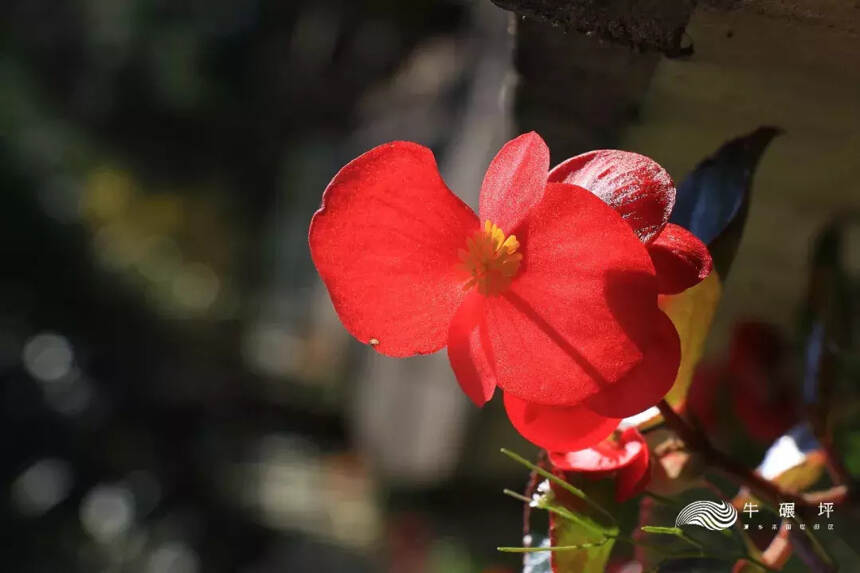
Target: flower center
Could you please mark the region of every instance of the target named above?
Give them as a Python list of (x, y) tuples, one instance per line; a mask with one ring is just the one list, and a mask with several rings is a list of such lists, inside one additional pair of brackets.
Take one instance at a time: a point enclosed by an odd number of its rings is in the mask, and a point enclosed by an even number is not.
[(476, 286), (479, 293), (486, 295), (493, 295), (498, 294), (505, 290), (518, 271), (522, 258), (522, 254), (517, 252), (519, 243), (515, 235), (506, 236), (498, 226), (487, 220), (481, 228), (466, 240), (466, 249), (459, 249), (459, 256), (465, 269), (472, 277), (463, 285), (464, 291)]

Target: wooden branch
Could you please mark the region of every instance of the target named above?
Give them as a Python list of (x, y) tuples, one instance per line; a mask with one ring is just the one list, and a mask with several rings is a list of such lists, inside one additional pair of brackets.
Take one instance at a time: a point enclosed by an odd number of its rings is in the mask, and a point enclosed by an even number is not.
[(642, 50), (661, 51), (671, 56), (684, 54), (686, 50), (682, 46), (683, 33), (697, 0), (602, 0), (598, 2), (591, 0), (492, 0), (498, 6), (515, 12), (519, 15), (536, 18), (573, 31), (595, 36)]

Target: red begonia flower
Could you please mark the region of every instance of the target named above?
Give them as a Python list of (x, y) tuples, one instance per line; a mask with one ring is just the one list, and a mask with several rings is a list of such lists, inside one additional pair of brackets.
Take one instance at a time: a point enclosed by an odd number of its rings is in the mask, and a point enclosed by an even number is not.
[(650, 477), (650, 453), (646, 442), (640, 433), (633, 427), (629, 427), (619, 434), (615, 434), (589, 448), (577, 451), (563, 452), (550, 452), (549, 459), (555, 469), (583, 473), (594, 479), (598, 479), (611, 476), (615, 477), (616, 499), (621, 502), (638, 495), (646, 487)]
[[(676, 331), (657, 305), (658, 279), (652, 254), (642, 238), (650, 241), (662, 231), (675, 197), (671, 181), (644, 195), (640, 213), (630, 200), (618, 202), (619, 212), (603, 202), (615, 196), (607, 185), (599, 197), (575, 182), (549, 182), (549, 151), (539, 135), (529, 132), (507, 143), (490, 164), (481, 187), (479, 218), (442, 182), (431, 151), (414, 143), (396, 142), (376, 147), (346, 165), (327, 186), (321, 208), (312, 219), (309, 238), (312, 258), (348, 331), (386, 356), (403, 356), (432, 352), (447, 346), (450, 363), (464, 392), (479, 406), (491, 398), (497, 385), (505, 391), (505, 406), (515, 427), (535, 444), (560, 450), (581, 449), (602, 440), (624, 418), (655, 404), (672, 385), (681, 355)], [(616, 180), (632, 190), (639, 176), (646, 188), (655, 177), (650, 159), (631, 173), (621, 164)], [(634, 233), (622, 217), (642, 228), (650, 226), (649, 234)], [(656, 217), (650, 203), (663, 205)]]
[(664, 294), (676, 294), (693, 286), (709, 275), (712, 269), (712, 261), (706, 246), (688, 230), (668, 222), (675, 200), (675, 186), (669, 174), (656, 162), (640, 154), (616, 150), (599, 150), (585, 153), (566, 160), (550, 171), (549, 181), (568, 183), (586, 188), (619, 212), (647, 247), (656, 271), (659, 293)]

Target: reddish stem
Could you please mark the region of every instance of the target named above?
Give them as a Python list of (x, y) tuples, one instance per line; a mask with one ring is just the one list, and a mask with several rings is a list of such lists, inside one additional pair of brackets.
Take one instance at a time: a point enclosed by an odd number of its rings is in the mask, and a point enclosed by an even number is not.
[[(701, 454), (705, 459), (706, 463), (748, 488), (756, 497), (776, 507), (780, 502), (794, 502), (800, 516), (810, 513), (810, 509), (817, 506), (821, 493), (798, 495), (783, 490), (775, 484), (767, 480), (747, 467), (713, 447), (705, 434), (685, 421), (665, 400), (661, 400), (657, 405), (667, 424), (684, 441), (688, 448)], [(813, 571), (824, 573), (835, 571), (835, 567), (830, 558), (822, 553), (820, 545), (809, 532), (799, 536), (792, 531), (792, 543), (802, 554), (803, 559)], [(839, 485), (822, 494), (838, 496), (839, 501), (845, 501), (848, 491), (847, 486)]]
[(779, 502), (794, 502), (797, 507), (810, 506), (809, 502), (802, 496), (787, 492), (750, 469), (746, 466), (713, 447), (705, 434), (685, 421), (664, 399), (657, 405), (668, 426), (675, 431), (688, 448), (701, 454), (709, 465), (717, 469), (748, 488), (756, 496), (774, 506), (778, 506)]

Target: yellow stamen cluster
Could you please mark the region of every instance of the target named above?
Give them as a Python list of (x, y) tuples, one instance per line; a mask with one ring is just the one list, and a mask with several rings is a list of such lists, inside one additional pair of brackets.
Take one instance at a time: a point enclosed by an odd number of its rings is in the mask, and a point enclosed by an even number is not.
[(486, 295), (495, 295), (505, 290), (518, 271), (522, 258), (522, 254), (517, 252), (519, 243), (515, 235), (506, 236), (499, 227), (487, 220), (481, 228), (467, 239), (466, 249), (459, 249), (459, 256), (463, 266), (472, 277), (462, 287), (466, 290), (475, 286), (480, 293)]

